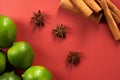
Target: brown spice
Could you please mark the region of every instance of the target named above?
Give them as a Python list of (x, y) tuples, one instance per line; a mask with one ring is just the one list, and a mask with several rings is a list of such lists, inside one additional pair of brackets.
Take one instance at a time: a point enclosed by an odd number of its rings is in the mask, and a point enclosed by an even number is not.
[[(75, 7), (82, 13), (84, 17), (89, 18), (90, 15), (94, 13), (93, 12), (87, 5), (83, 0), (70, 0)], [(84, 8), (83, 9), (83, 7), (84, 7)]]
[(115, 13), (111, 10), (110, 10), (113, 17), (117, 24), (120, 24), (120, 17), (115, 14), (117, 13)]
[(33, 12), (34, 15), (31, 17), (31, 21), (38, 27), (40, 28), (41, 27), (45, 26), (46, 19), (46, 15), (39, 10), (38, 10), (37, 14), (36, 12)]
[(98, 3), (94, 0), (83, 0), (87, 5), (88, 6), (92, 9), (90, 10), (93, 10), (93, 12), (98, 13), (103, 9), (97, 4)]
[(67, 26), (63, 24), (57, 24), (56, 28), (53, 29), (53, 34), (57, 37), (62, 38), (66, 38), (67, 28)]
[[(77, 7), (73, 5), (73, 3), (69, 0), (61, 0), (60, 3), (60, 7), (61, 7), (72, 12), (76, 13), (81, 16), (84, 16), (83, 12), (82, 12), (78, 9), (77, 8)], [(97, 23), (99, 23), (102, 17), (102, 13), (98, 12), (100, 13), (94, 13), (89, 16), (89, 19)]]
[(110, 29), (115, 39), (116, 40), (120, 40), (120, 32), (118, 27), (113, 17), (109, 8), (106, 0), (96, 0), (100, 5), (102, 8), (105, 16)]
[(109, 8), (120, 18), (120, 11), (117, 7), (117, 6), (114, 5), (111, 1), (112, 0), (106, 0), (107, 3)]
[(70, 64), (77, 66), (80, 62), (81, 60), (81, 56), (82, 57), (80, 52), (70, 51), (67, 56), (66, 61), (69, 65)]

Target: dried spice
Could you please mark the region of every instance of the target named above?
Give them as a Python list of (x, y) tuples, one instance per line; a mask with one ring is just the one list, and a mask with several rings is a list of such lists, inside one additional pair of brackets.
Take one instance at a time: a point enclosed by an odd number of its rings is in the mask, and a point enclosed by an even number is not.
[(80, 62), (81, 60), (81, 56), (82, 57), (80, 52), (70, 51), (67, 56), (66, 61), (69, 65), (70, 64), (77, 66)]
[(41, 28), (39, 27), (44, 27), (45, 25), (46, 19), (46, 15), (39, 10), (38, 10), (37, 14), (36, 12), (33, 12), (34, 15), (31, 17), (31, 21), (38, 27)]
[(53, 30), (53, 34), (58, 37), (61, 38), (66, 38), (67, 28), (67, 26), (63, 24), (57, 24), (56, 28), (54, 29)]

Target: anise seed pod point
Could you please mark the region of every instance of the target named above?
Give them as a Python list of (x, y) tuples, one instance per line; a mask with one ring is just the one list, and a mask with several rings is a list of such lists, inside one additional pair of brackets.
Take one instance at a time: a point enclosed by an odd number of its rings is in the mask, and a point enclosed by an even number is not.
[(73, 65), (77, 66), (80, 62), (81, 61), (81, 57), (82, 57), (80, 52), (70, 51), (67, 56), (66, 61), (67, 63)]
[(62, 24), (57, 24), (57, 25), (53, 30), (53, 34), (57, 37), (62, 38), (66, 38), (67, 29), (66, 25)]
[(46, 19), (46, 15), (39, 10), (38, 10), (37, 14), (36, 12), (33, 12), (33, 16), (31, 17), (31, 21), (32, 21), (34, 25), (35, 23), (35, 28), (38, 27), (38, 28), (46, 26), (45, 25)]

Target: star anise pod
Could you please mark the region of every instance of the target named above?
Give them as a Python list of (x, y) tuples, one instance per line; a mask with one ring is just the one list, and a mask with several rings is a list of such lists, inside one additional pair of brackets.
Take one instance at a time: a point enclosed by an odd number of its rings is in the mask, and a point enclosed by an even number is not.
[(41, 27), (45, 26), (46, 19), (46, 15), (39, 10), (38, 10), (37, 14), (36, 12), (33, 12), (33, 16), (31, 17), (31, 21), (38, 27), (40, 28)]
[(80, 52), (70, 51), (67, 56), (66, 61), (69, 65), (70, 64), (77, 66), (80, 62), (81, 60), (81, 56), (82, 57)]
[(58, 37), (61, 38), (65, 38), (66, 37), (67, 29), (66, 25), (62, 24), (57, 24), (57, 25), (53, 30), (53, 34)]

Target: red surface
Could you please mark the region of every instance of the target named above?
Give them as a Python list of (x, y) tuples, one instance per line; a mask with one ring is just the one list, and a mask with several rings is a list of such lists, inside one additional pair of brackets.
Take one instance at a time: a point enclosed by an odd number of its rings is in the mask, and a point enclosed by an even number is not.
[[(34, 65), (40, 65), (44, 66), (50, 70), (52, 74), (54, 79), (52, 80), (120, 80), (120, 43), (119, 41), (115, 41), (106, 23), (101, 23), (97, 24), (89, 20), (70, 12), (63, 9), (59, 9), (59, 4), (60, 0), (0, 0), (0, 14), (5, 15), (10, 17), (15, 21), (17, 28), (18, 34), (17, 32), (17, 37), (16, 41), (24, 41), (29, 42), (32, 47), (33, 47), (35, 54), (35, 58), (33, 64)], [(30, 22), (30, 18), (33, 14), (32, 11), (36, 11), (39, 9), (49, 15), (50, 17), (45, 27), (37, 30), (33, 33), (32, 30), (33, 24), (32, 26)], [(77, 51), (82, 52), (85, 58), (84, 58), (79, 66), (72, 68), (67, 67), (65, 61), (66, 56), (69, 51)], [(66, 24), (70, 29), (70, 31), (67, 35), (67, 38), (62, 40), (57, 39), (53, 36), (51, 32), (54, 27), (60, 23)], [(120, 1), (116, 0), (112, 0), (115, 4), (120, 10)]]

